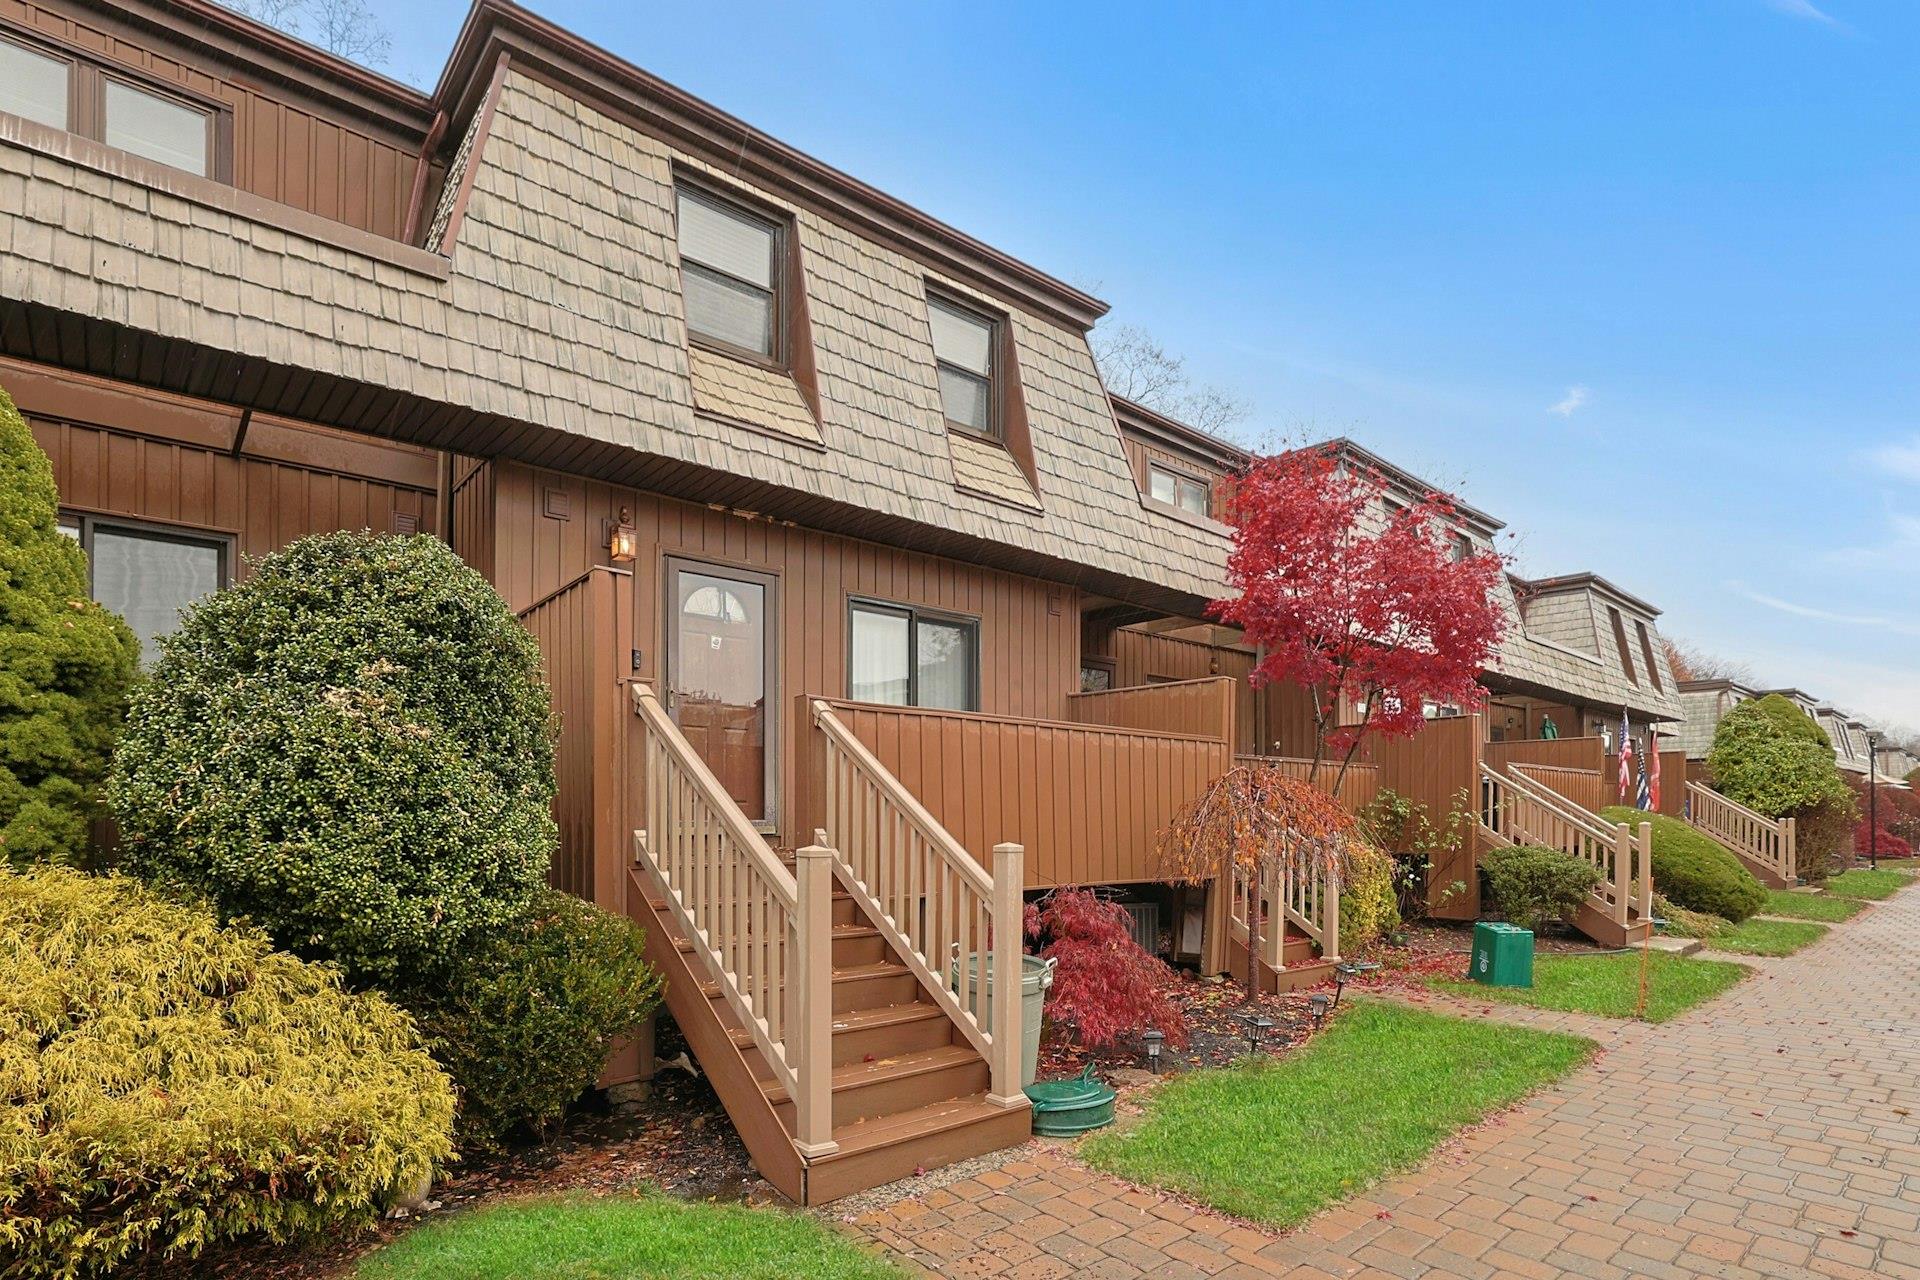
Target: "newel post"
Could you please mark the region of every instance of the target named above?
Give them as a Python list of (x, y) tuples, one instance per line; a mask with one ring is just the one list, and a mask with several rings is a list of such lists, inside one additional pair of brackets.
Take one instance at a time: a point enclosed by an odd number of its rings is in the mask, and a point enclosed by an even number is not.
[(1651, 869), (1653, 840), (1651, 822), (1643, 821), (1639, 824), (1638, 841), (1639, 888), (1639, 901), (1643, 919), (1650, 925), (1654, 915), (1653, 900), (1653, 881)]
[(1784, 860), (1783, 876), (1790, 884), (1798, 880), (1796, 842), (1796, 819), (1790, 815), (1781, 819)]
[(1615, 824), (1614, 855), (1610, 878), (1612, 882), (1614, 923), (1624, 927), (1629, 923), (1630, 907), (1634, 891), (1633, 840), (1630, 826), (1625, 822)]
[(1340, 958), (1341, 909), (1340, 904), (1341, 885), (1338, 869), (1328, 866), (1325, 870), (1322, 885), (1321, 957), (1326, 961), (1337, 962)]
[(988, 1100), (1004, 1108), (1030, 1105), (1022, 1089), (1023, 979), (1024, 846), (1016, 843), (1001, 843), (993, 848), (992, 953), (991, 1076)]
[(795, 1095), (795, 1145), (804, 1158), (823, 1156), (838, 1150), (832, 1138), (832, 932), (833, 850), (815, 844), (796, 850), (797, 909), (795, 916), (795, 951), (787, 978), (797, 996), (794, 1031), (788, 1042), (797, 1084)]

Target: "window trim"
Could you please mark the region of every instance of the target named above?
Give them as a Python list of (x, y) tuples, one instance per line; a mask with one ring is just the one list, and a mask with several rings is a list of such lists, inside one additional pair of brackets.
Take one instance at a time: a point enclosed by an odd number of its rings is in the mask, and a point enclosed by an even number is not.
[[(918, 606), (878, 597), (850, 594), (846, 600), (845, 687), (849, 700), (857, 701), (853, 692), (854, 667), (853, 616), (861, 609), (907, 617), (907, 645), (908, 700), (904, 705), (910, 708), (978, 714), (981, 706), (982, 644), (983, 630), (980, 617), (936, 608)], [(972, 637), (972, 661), (969, 675), (968, 706), (959, 708), (923, 708), (919, 702), (918, 625), (922, 620), (965, 628)]]
[[(929, 282), (925, 292), (928, 309), (928, 342), (934, 355), (935, 391), (940, 398), (942, 418), (947, 430), (1007, 448), (1005, 413), (1002, 405), (1004, 364), (1001, 347), (1004, 318)], [(985, 431), (947, 417), (944, 396), (939, 387), (939, 373), (944, 367), (965, 378), (980, 379), (979, 373), (941, 358), (932, 335), (932, 309), (937, 305), (984, 323), (988, 326), (988, 372), (985, 379), (988, 422)]]
[[(1156, 459), (1148, 458), (1146, 464), (1146, 476), (1145, 495), (1149, 501), (1159, 507), (1171, 509), (1187, 516), (1211, 519), (1213, 508), (1213, 480)], [(1170, 504), (1154, 496), (1152, 482), (1156, 471), (1175, 480), (1176, 501)], [(1182, 483), (1196, 486), (1200, 489), (1204, 504), (1202, 510), (1195, 511), (1178, 504), (1179, 487)]]
[[(103, 527), (112, 533), (129, 534), (146, 539), (184, 545), (210, 546), (217, 551), (216, 593), (233, 585), (236, 539), (233, 533), (196, 526), (158, 522), (62, 507), (56, 513), (56, 524), (75, 531), (76, 541), (86, 556), (88, 598), (96, 602), (94, 536)], [(142, 653), (143, 666), (153, 655)]]
[(1610, 619), (1623, 670), (1630, 684), (1636, 688), (1640, 687), (1641, 682), (1635, 670), (1635, 666), (1629, 646), (1623, 615), (1617, 606), (1608, 605)]
[[(222, 100), (168, 81), (141, 68), (109, 60), (44, 33), (27, 31), (0, 19), (0, 38), (21, 48), (64, 62), (69, 66), (67, 120), (62, 131), (176, 173), (183, 173), (228, 185), (232, 185), (232, 108)], [(199, 174), (105, 141), (107, 80), (115, 80), (138, 91), (168, 99), (205, 116), (207, 171)]]
[[(676, 172), (673, 179), (675, 253), (681, 277), (682, 317), (689, 345), (776, 371), (790, 372), (792, 326), (789, 322), (787, 290), (792, 287), (788, 262), (790, 219), (748, 199), (687, 174)], [(680, 250), (680, 199), (687, 194), (723, 211), (766, 226), (773, 233), (769, 278), (772, 284), (766, 289), (703, 262), (690, 262), (695, 269), (769, 295), (772, 351), (764, 353), (696, 330), (686, 312), (686, 275), (690, 260)]]
[(1665, 692), (1658, 670), (1655, 652), (1651, 639), (1651, 632), (1645, 621), (1636, 618), (1635, 624), (1643, 661), (1646, 668), (1651, 686), (1657, 692)]

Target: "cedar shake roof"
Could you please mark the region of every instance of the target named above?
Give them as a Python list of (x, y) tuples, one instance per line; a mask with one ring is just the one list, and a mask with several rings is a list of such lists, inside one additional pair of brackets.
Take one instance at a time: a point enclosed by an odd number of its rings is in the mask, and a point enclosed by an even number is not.
[(1741, 702), (1750, 700), (1759, 695), (1745, 685), (1728, 679), (1682, 680), (1678, 686), (1682, 720), (1678, 735), (1681, 747), (1689, 759), (1705, 759), (1710, 752), (1719, 723), (1726, 713)]

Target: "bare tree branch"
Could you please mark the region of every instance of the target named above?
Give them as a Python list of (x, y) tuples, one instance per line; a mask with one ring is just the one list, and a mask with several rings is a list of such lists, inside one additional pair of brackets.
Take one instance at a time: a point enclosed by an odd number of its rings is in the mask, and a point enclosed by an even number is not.
[(243, 15), (310, 42), (339, 56), (368, 65), (383, 65), (391, 49), (391, 38), (384, 24), (364, 0), (222, 0), (229, 8)]
[(1217, 434), (1245, 420), (1251, 412), (1248, 404), (1215, 386), (1195, 386), (1185, 368), (1184, 358), (1171, 354), (1151, 335), (1137, 326), (1119, 325), (1095, 329), (1090, 341), (1104, 383), (1112, 393), (1141, 404), (1207, 432)]

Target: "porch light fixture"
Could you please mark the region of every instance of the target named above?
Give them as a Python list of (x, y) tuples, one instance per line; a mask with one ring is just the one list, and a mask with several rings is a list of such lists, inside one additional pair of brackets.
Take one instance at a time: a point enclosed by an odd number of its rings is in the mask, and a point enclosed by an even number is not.
[(630, 563), (635, 559), (637, 551), (637, 534), (632, 524), (628, 508), (621, 506), (617, 521), (609, 521), (607, 527), (607, 541), (609, 556), (614, 563)]
[(1157, 1029), (1148, 1029), (1142, 1035), (1149, 1070), (1158, 1075), (1165, 1034)]
[(1315, 993), (1309, 997), (1309, 1008), (1313, 1026), (1317, 1030), (1322, 1026), (1333, 1002), (1333, 998), (1324, 993)]

